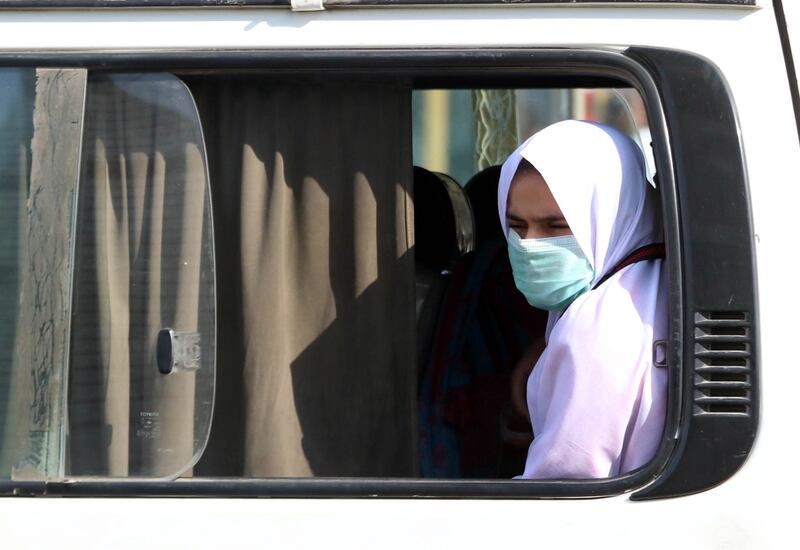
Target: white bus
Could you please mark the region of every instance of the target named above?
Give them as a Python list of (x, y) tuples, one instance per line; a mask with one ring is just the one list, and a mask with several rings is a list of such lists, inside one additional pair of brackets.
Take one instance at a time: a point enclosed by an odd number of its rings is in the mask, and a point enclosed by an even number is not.
[[(800, 41), (800, 6), (779, 0), (156, 0), (1, 0), (0, 5), (0, 546), (7, 548), (271, 547), (420, 548), (450, 547), (783, 548), (798, 544), (793, 528), (796, 456), (794, 391), (800, 380), (793, 358), (797, 232), (790, 223), (800, 202), (800, 100), (791, 47)], [(532, 131), (568, 117), (614, 125), (640, 144), (661, 199), (669, 282), (669, 339), (654, 343), (655, 367), (668, 370), (668, 416), (658, 452), (645, 467), (610, 479), (519, 480), (531, 429), (510, 405), (510, 371), (543, 326), (541, 314), (518, 304), (496, 218), (497, 165)]]

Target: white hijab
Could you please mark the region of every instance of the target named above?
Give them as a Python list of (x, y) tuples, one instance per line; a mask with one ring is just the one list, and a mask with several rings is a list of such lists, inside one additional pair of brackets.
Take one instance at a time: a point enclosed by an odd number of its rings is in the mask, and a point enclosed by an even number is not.
[[(564, 478), (583, 479), (615, 476), (643, 466), (654, 456), (663, 430), (666, 406), (666, 371), (653, 366), (653, 341), (666, 338), (667, 322), (666, 276), (662, 260), (651, 260), (628, 265), (595, 289), (578, 297), (565, 312), (551, 312), (546, 335), (547, 345), (528, 380), (527, 397), (535, 438), (530, 446), (523, 478)], [(594, 123), (572, 120), (555, 123), (532, 136), (508, 157), (502, 168), (498, 190), (499, 216), (507, 237), (509, 229), (505, 219), (509, 188), (521, 160), (526, 159), (541, 173), (595, 274), (592, 286), (638, 247), (663, 241), (658, 195), (646, 180), (646, 167), (640, 150), (634, 142), (615, 129)]]

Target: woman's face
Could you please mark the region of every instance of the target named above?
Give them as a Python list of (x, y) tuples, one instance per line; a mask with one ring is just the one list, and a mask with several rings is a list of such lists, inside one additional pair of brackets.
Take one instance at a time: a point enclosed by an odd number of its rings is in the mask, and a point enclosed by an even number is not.
[(516, 231), (522, 239), (554, 237), (571, 235), (572, 232), (552, 194), (540, 173), (531, 167), (522, 166), (516, 173), (510, 186), (506, 216), (507, 223), (510, 229)]

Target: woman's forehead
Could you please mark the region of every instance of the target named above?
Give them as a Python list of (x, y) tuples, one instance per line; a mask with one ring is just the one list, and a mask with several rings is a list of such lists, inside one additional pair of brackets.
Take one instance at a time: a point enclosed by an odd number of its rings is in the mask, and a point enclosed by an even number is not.
[(563, 214), (542, 175), (531, 166), (531, 169), (518, 170), (513, 177), (509, 190), (506, 215), (511, 218), (528, 219), (542, 219), (563, 218)]

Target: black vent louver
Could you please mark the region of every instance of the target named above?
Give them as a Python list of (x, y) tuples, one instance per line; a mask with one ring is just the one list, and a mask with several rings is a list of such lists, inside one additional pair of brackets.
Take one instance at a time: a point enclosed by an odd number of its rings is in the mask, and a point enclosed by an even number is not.
[(752, 339), (749, 315), (745, 312), (696, 312), (695, 316), (694, 345), (694, 404), (693, 415), (698, 416), (738, 416), (751, 414)]

